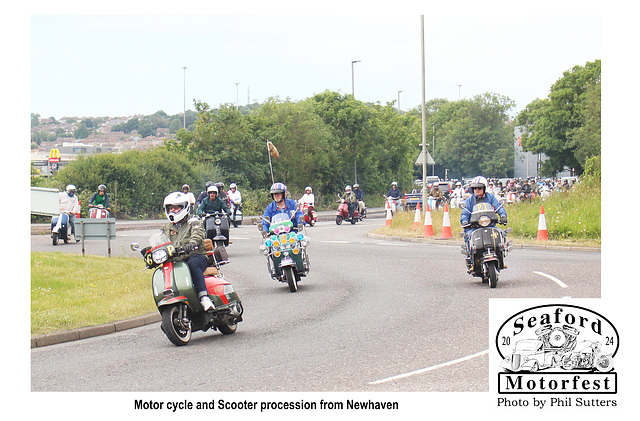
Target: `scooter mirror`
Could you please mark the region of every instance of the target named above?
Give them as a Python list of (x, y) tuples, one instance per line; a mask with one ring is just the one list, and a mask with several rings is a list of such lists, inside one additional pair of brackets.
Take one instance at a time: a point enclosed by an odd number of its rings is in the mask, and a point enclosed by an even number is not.
[(189, 225), (192, 227), (196, 227), (200, 225), (200, 219), (194, 216), (188, 220)]
[(140, 250), (140, 247), (139, 243), (132, 243), (130, 246), (132, 251), (136, 251)]
[(252, 218), (251, 221), (253, 225), (257, 225), (257, 218)]
[(299, 224), (298, 227), (298, 231), (302, 231), (304, 227), (304, 226), (303, 224)]

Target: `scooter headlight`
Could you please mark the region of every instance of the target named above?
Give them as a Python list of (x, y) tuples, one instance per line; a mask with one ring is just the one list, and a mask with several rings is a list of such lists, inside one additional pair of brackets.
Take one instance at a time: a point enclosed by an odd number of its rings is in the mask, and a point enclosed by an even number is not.
[(166, 261), (168, 257), (168, 252), (164, 249), (160, 249), (152, 252), (152, 258), (155, 264), (160, 264)]
[(303, 236), (303, 237), (300, 241), (302, 247), (307, 247), (310, 243), (310, 238), (305, 236)]
[(269, 245), (268, 247), (266, 243), (264, 244), (262, 244), (259, 248), (260, 253), (262, 253), (264, 255), (268, 255), (269, 251)]
[(481, 215), (478, 221), (478, 224), (483, 227), (487, 227), (491, 223), (491, 219), (487, 216), (485, 215)]

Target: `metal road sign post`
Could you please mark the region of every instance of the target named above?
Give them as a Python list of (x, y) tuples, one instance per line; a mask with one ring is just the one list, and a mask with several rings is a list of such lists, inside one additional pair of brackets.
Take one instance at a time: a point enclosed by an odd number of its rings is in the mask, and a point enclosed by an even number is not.
[(82, 243), (82, 255), (85, 256), (85, 238), (96, 239), (106, 239), (108, 243), (108, 255), (111, 256), (111, 238), (115, 238), (116, 235), (115, 218), (80, 218), (75, 220), (76, 230), (76, 235), (81, 237)]

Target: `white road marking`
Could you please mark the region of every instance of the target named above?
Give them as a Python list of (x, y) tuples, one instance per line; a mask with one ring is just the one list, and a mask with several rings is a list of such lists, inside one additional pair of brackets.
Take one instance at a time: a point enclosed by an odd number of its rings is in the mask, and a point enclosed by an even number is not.
[(533, 271), (534, 274), (537, 274), (547, 278), (553, 281), (561, 287), (563, 288), (567, 288), (568, 286), (564, 283), (558, 279), (548, 274), (546, 274), (542, 272), (537, 271)]
[(372, 385), (375, 384), (379, 384), (408, 377), (415, 375), (424, 373), (456, 364), (462, 362), (467, 361), (474, 358), (488, 354), (489, 350), (488, 349), (465, 357), (454, 360), (436, 365), (430, 367), (417, 370), (405, 373), (374, 381), (368, 383)]
[(322, 240), (319, 242), (324, 243), (328, 243), (345, 244), (350, 244), (351, 242), (352, 241), (348, 241), (334, 240), (333, 241), (327, 240)]

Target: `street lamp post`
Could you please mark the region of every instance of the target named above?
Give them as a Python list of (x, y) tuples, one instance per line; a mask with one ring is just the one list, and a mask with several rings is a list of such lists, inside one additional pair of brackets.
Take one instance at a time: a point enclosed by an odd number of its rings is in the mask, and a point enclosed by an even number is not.
[(354, 64), (361, 61), (362, 60), (356, 60), (351, 62), (352, 72), (352, 95), (355, 99), (354, 88)]
[(460, 95), (461, 89), (462, 84), (457, 84), (457, 85), (459, 89), (459, 101), (461, 98), (461, 93)]
[[(357, 183), (357, 168), (356, 155), (356, 151), (355, 138), (354, 141), (354, 184)], [(352, 95), (355, 100), (354, 85), (354, 64), (361, 61), (362, 60), (355, 60), (351, 62), (352, 72)]]
[(236, 108), (240, 107), (239, 106), (239, 102), (238, 85), (241, 83), (237, 82), (235, 83), (236, 85)]
[[(432, 153), (433, 153), (432, 157), (434, 160), (435, 162), (435, 123), (431, 123), (432, 125)], [(432, 173), (432, 175), (435, 175), (435, 164), (434, 162)]]
[(183, 65), (183, 127), (186, 131), (186, 71), (187, 67)]
[(405, 91), (400, 90), (399, 92), (398, 90), (398, 100), (397, 104), (398, 114), (400, 111), (400, 93)]

